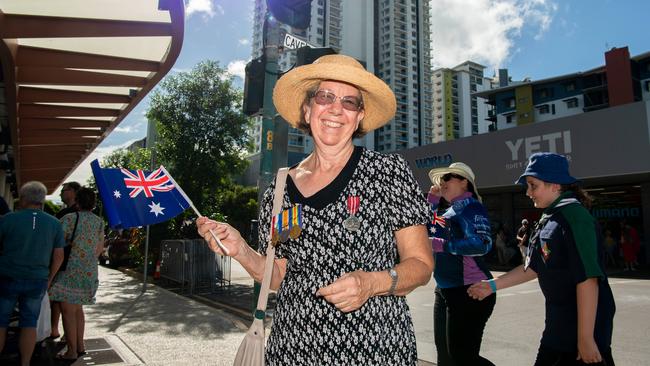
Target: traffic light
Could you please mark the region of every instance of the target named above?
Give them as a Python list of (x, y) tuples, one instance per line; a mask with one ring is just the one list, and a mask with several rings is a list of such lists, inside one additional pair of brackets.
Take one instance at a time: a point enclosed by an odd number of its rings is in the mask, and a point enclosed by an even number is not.
[(274, 18), (283, 23), (297, 29), (305, 29), (309, 27), (311, 18), (311, 0), (267, 0), (267, 6)]
[(243, 101), (243, 111), (245, 115), (252, 116), (258, 113), (263, 106), (266, 59), (264, 55), (252, 60), (246, 65), (245, 70), (244, 96)]
[(296, 50), (296, 60), (295, 67), (299, 66), (313, 63), (318, 58), (325, 55), (336, 54), (337, 52), (333, 49), (329, 47), (312, 48), (307, 46), (301, 47)]

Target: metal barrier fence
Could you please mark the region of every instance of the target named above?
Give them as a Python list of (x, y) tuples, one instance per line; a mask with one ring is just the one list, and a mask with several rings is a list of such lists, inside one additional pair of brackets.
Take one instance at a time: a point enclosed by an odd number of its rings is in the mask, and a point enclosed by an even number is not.
[(202, 238), (192, 240), (165, 240), (161, 242), (161, 263), (160, 274), (162, 278), (178, 283), (181, 287), (182, 291), (186, 291), (190, 294), (195, 294), (213, 292), (219, 287), (230, 284), (230, 276), (231, 268), (230, 257), (218, 255), (209, 249), (206, 243)]

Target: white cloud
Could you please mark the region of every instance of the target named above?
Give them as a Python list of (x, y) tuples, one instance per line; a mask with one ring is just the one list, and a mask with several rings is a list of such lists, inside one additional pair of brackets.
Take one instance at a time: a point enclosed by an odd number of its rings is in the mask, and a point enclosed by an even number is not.
[(484, 64), (489, 67), (497, 68), (503, 65), (515, 50), (515, 40), (520, 37), (523, 27), (530, 27), (535, 33), (534, 39), (539, 40), (549, 28), (558, 7), (549, 0), (436, 0), (431, 2), (431, 9), (433, 33), (433, 63), (435, 67), (452, 67), (466, 60), (470, 60)]
[(250, 44), (250, 40), (245, 38), (243, 39), (239, 39), (238, 41), (239, 45), (248, 45)]
[[(215, 10), (213, 5), (212, 0), (188, 0), (186, 7), (186, 16), (188, 17), (195, 13), (199, 14), (203, 13), (204, 17), (212, 18), (215, 14)], [(223, 15), (223, 8), (219, 5), (217, 5), (217, 11)]]
[(112, 131), (114, 132), (121, 133), (125, 133), (129, 134), (130, 133), (134, 133), (139, 132), (139, 128), (138, 130), (137, 126), (126, 126), (124, 127), (117, 127)]
[(245, 67), (247, 63), (247, 61), (243, 60), (236, 60), (230, 62), (227, 67), (227, 72), (232, 75), (239, 77), (243, 80), (245, 76)]

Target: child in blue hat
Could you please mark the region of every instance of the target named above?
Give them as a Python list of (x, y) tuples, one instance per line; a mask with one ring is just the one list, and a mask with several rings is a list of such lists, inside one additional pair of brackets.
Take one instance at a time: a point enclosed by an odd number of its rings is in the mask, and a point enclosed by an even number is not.
[(525, 263), (496, 279), (476, 284), (468, 289), (468, 294), (477, 299), (482, 299), (495, 292), (537, 278), (546, 300), (546, 323), (534, 366), (599, 364), (610, 366), (614, 365), (611, 349), (611, 343), (615, 305), (613, 297), (605, 272), (605, 254), (601, 232), (596, 220), (589, 214), (590, 198), (578, 185), (578, 180), (569, 174), (567, 158), (553, 153), (537, 153), (530, 156), (528, 166), (516, 183), (527, 186), (526, 194), (533, 202), (535, 207), (545, 209), (530, 238)]

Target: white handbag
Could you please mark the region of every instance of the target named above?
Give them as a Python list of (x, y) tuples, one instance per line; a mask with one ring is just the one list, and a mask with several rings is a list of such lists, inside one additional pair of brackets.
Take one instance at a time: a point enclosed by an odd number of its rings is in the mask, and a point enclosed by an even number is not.
[(45, 339), (51, 335), (51, 311), (49, 298), (47, 290), (43, 296), (41, 303), (41, 307), (38, 319), (36, 328), (37, 336), (36, 341), (39, 342)]
[[(265, 336), (264, 321), (272, 274), (275, 256), (275, 247), (270, 241), (271, 228), (267, 242), (265, 269), (257, 304), (254, 321), (240, 345), (233, 364), (235, 366), (264, 366), (265, 362), (264, 354), (265, 352)], [(281, 211), (284, 194), (284, 189), (289, 168), (280, 168), (276, 177), (272, 214), (272, 218)]]

